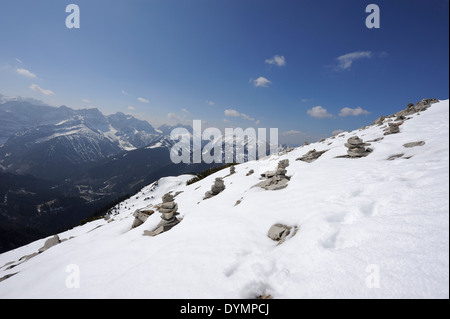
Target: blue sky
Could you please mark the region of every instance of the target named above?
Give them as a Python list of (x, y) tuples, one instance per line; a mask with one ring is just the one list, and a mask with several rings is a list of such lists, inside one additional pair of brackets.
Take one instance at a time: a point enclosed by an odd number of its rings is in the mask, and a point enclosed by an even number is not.
[[(379, 116), (392, 114), (412, 102), (431, 97), (447, 100), (449, 93), (449, 0), (443, 0), (375, 0), (371, 1), (353, 0), (269, 0), (88, 0), (55, 1), (51, 0), (2, 0), (0, 4), (0, 94), (38, 98), (56, 107), (63, 104), (76, 108), (96, 107), (107, 114), (119, 111), (132, 114), (157, 126), (163, 123), (190, 122), (194, 119), (204, 120), (209, 127), (277, 127), (285, 139), (310, 140), (329, 136), (334, 129), (351, 130), (369, 124)], [(368, 14), (364, 10), (369, 2), (380, 6), (381, 24), (380, 29), (368, 29), (364, 23)], [(71, 2), (80, 7), (80, 29), (67, 29), (65, 8)]]

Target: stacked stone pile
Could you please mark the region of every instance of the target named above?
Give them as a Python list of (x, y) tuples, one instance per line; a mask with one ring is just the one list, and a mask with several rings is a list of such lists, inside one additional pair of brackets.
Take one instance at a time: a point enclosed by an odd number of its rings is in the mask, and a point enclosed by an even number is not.
[(357, 136), (354, 136), (349, 138), (345, 144), (346, 147), (348, 148), (347, 153), (349, 157), (354, 158), (364, 157), (370, 154), (373, 150), (370, 148), (365, 149), (367, 148), (365, 147), (371, 145), (368, 143), (364, 143), (362, 139)]
[(174, 200), (174, 196), (167, 192), (162, 198), (163, 201), (161, 205), (158, 206), (158, 211), (162, 214), (160, 219), (162, 219), (155, 229), (151, 231), (144, 231), (144, 235), (151, 236), (155, 236), (160, 234), (169, 230), (179, 223), (181, 221), (175, 216), (179, 215), (178, 211), (178, 206)]
[(217, 195), (225, 189), (225, 187), (223, 179), (219, 177), (220, 178), (216, 178), (214, 183), (211, 188), (211, 190), (205, 193), (205, 195), (204, 199), (208, 199), (212, 197)]

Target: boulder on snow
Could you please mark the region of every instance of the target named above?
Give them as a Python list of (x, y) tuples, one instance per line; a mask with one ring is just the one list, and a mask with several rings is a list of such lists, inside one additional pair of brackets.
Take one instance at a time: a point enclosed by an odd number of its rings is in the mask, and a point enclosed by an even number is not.
[(135, 228), (143, 224), (148, 218), (150, 216), (154, 213), (154, 211), (149, 209), (146, 209), (142, 210), (136, 210), (133, 214), (133, 215), (135, 218), (132, 225), (132, 228)]
[(403, 147), (407, 148), (418, 147), (416, 146), (421, 146), (425, 145), (425, 142), (423, 141), (418, 141), (416, 142), (405, 143), (403, 146)]
[(45, 241), (44, 246), (39, 249), (38, 252), (41, 253), (56, 245), (60, 243), (60, 240), (58, 235), (54, 235), (54, 236), (50, 238)]
[(400, 128), (399, 130), (400, 123), (388, 123), (388, 127), (383, 131), (385, 132), (384, 135), (396, 134), (400, 132)]
[(314, 149), (301, 157), (296, 159), (296, 161), (303, 161), (309, 163), (311, 163), (316, 160), (323, 154), (326, 152), (327, 152), (327, 150), (323, 151), (317, 151)]
[(274, 224), (269, 230), (267, 236), (271, 239), (278, 242), (278, 245), (282, 244), (291, 233), (292, 231), (292, 236), (293, 236), (297, 233), (298, 229), (298, 227), (297, 226), (291, 227), (281, 224)]

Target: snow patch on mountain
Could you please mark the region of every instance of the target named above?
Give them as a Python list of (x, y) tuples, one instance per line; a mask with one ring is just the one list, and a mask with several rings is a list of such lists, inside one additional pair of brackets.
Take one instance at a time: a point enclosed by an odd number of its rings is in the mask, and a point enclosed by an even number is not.
[[(449, 298), (449, 100), (431, 105), (426, 111), (410, 115), (406, 120), (387, 119), (379, 125), (372, 125), (363, 129), (342, 133), (319, 142), (236, 166), (236, 173), (229, 175), (228, 169), (217, 172), (196, 183), (185, 186), (191, 175), (162, 178), (113, 208), (108, 220), (98, 220), (59, 234), (59, 238), (64, 241), (24, 262), (21, 258), (37, 252), (46, 243), (44, 239), (0, 255), (0, 298), (255, 298), (261, 295), (270, 295), (275, 298)], [(151, 230), (161, 221), (159, 212), (154, 213), (141, 226), (131, 229), (136, 209), (155, 209), (167, 192), (178, 194), (175, 198), (182, 221), (169, 231), (154, 237), (143, 236), (144, 230)], [(270, 192), (254, 186), (261, 181), (260, 174), (276, 169), (280, 160), (289, 160), (286, 176), (290, 177), (287, 188)], [(373, 151), (364, 158), (346, 158), (348, 138), (358, 135)], [(268, 238), (268, 231), (275, 223), (298, 229), (280, 244)], [(223, 178), (226, 190), (204, 201), (204, 196), (218, 176)], [(298, 159), (314, 149), (326, 152), (310, 164)], [(389, 121), (401, 124), (399, 134), (385, 135), (384, 129)], [(67, 282), (73, 275), (73, 265), (78, 271), (79, 287), (71, 289)]]

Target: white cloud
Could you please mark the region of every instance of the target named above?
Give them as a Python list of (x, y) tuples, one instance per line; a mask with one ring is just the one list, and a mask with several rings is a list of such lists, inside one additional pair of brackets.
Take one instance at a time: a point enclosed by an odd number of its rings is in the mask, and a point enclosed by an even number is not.
[(247, 120), (251, 121), (255, 121), (255, 119), (247, 115), (248, 114), (241, 113), (241, 115), (240, 113), (241, 117)]
[(141, 97), (138, 97), (137, 100), (142, 103), (149, 103), (149, 100), (146, 99)]
[(328, 113), (328, 111), (324, 108), (321, 106), (316, 106), (306, 112), (306, 113), (312, 117), (320, 119), (327, 118), (332, 118), (333, 116), (332, 114)]
[(36, 78), (37, 76), (33, 73), (28, 70), (22, 68), (18, 68), (15, 70), (17, 74), (23, 75), (30, 78)]
[(260, 77), (253, 81), (254, 86), (257, 87), (268, 87), (268, 85), (272, 83), (272, 82), (267, 79), (263, 77)]
[(355, 52), (349, 53), (338, 57), (338, 58), (335, 59), (338, 61), (338, 65), (334, 67), (334, 71), (337, 71), (350, 70), (351, 67), (354, 61), (359, 59), (366, 58), (371, 58), (372, 56), (372, 52), (368, 51), (357, 51)]
[(240, 112), (237, 111), (232, 109), (226, 109), (228, 110), (224, 110), (226, 111), (224, 112), (226, 116), (233, 117), (238, 117), (240, 116)]
[(92, 102), (90, 100), (86, 99), (82, 99), (82, 102), (90, 104)]
[(286, 61), (284, 56), (276, 55), (274, 57), (270, 59), (266, 59), (265, 62), (265, 63), (273, 65), (274, 64), (278, 66), (284, 66), (286, 65)]
[(300, 131), (295, 130), (291, 130), (289, 131), (280, 133), (283, 134), (287, 135), (300, 134), (305, 134)]
[(332, 136), (335, 136), (340, 134), (344, 132), (345, 132), (345, 131), (341, 129), (336, 129), (338, 130), (334, 130), (332, 133)]
[(124, 90), (123, 90), (120, 92), (124, 95), (128, 96), (129, 95), (128, 92), (127, 92)]
[(260, 120), (256, 120), (255, 123), (255, 125), (259, 125), (260, 124)]
[(206, 100), (206, 103), (210, 106), (214, 106), (215, 104), (215, 102), (210, 100)]
[(302, 103), (305, 103), (310, 101), (313, 99), (303, 98), (301, 100)]
[(183, 108), (181, 108), (181, 111), (186, 113), (190, 113), (187, 109)]
[[(224, 111), (225, 115), (229, 117), (241, 117), (249, 121), (255, 121), (255, 119), (246, 114), (240, 112), (236, 110), (230, 109), (228, 109)], [(259, 124), (259, 121), (256, 122), (258, 122), (257, 125)]]
[(135, 109), (135, 107), (133, 106), (128, 106), (127, 109), (131, 111), (134, 111)]
[(23, 64), (23, 63), (19, 58), (15, 58), (15, 59), (18, 63)]
[(342, 108), (339, 114), (339, 116), (344, 117), (349, 116), (353, 116), (366, 115), (370, 114), (370, 112), (359, 107), (352, 109), (353, 108), (344, 107), (346, 108)]
[(53, 91), (49, 90), (42, 89), (42, 88), (35, 84), (32, 84), (29, 88), (36, 92), (38, 92), (45, 95), (49, 96), (53, 96), (56, 94)]

